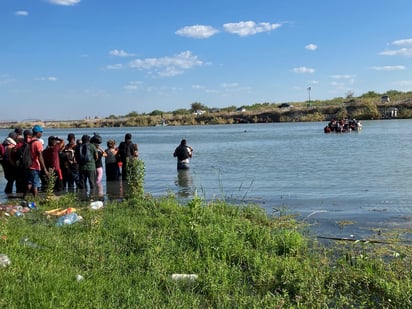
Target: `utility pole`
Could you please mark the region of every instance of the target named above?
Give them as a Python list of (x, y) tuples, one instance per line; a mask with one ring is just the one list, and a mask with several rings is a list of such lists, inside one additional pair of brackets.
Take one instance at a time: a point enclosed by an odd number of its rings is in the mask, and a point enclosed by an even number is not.
[(307, 88), (308, 92), (309, 99), (308, 102), (309, 107), (311, 103), (310, 104), (311, 100), (311, 94), (310, 96), (311, 92), (311, 87), (310, 86)]

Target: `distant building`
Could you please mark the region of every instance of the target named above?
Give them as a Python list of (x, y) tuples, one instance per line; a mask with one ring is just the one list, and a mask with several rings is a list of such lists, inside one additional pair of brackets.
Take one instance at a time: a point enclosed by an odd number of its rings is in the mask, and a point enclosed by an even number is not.
[(287, 108), (292, 107), (294, 106), (288, 103), (283, 103), (279, 105), (279, 108)]
[(388, 114), (389, 118), (397, 118), (398, 114), (398, 109), (394, 107), (393, 107), (388, 110)]
[(383, 95), (381, 98), (381, 103), (389, 103), (390, 101), (390, 97), (387, 95)]
[(207, 112), (203, 110), (197, 110), (192, 114), (199, 116)]

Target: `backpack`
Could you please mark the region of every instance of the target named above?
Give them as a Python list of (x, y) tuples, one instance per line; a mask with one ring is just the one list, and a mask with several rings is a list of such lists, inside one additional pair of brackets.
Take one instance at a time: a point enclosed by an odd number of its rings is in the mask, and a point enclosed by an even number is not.
[(120, 159), (120, 161), (125, 162), (130, 158), (134, 158), (134, 154), (137, 148), (136, 144), (124, 142), (121, 142), (119, 145), (119, 150), (118, 155)]
[(19, 163), (19, 166), (21, 166), (25, 168), (29, 168), (32, 164), (31, 142), (27, 143), (28, 142), (24, 142), (22, 146), (16, 150), (16, 161), (20, 162)]
[(6, 152), (5, 154), (5, 146), (2, 144), (0, 144), (0, 162), (3, 162)]
[(187, 146), (185, 146), (179, 145), (176, 149), (174, 155), (174, 156), (178, 158), (179, 161), (182, 161), (189, 158), (190, 157), (189, 152)]
[(79, 159), (80, 163), (84, 164), (85, 163), (92, 161), (92, 155), (90, 150), (88, 146), (88, 144), (83, 144), (79, 146)]
[(65, 148), (62, 152), (60, 156), (60, 158), (61, 162), (66, 163), (66, 162), (72, 165), (76, 163), (75, 157), (75, 153), (74, 149), (70, 148)]

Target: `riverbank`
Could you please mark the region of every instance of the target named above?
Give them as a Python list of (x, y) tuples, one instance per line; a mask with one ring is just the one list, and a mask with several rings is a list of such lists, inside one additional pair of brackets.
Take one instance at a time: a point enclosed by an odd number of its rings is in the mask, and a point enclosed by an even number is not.
[(90, 128), (168, 126), (228, 124), (251, 123), (298, 122), (328, 121), (332, 119), (355, 119), (364, 120), (387, 119), (412, 119), (412, 99), (401, 99), (388, 102), (382, 102), (376, 99), (370, 100), (354, 99), (347, 102), (332, 102), (314, 101), (309, 104), (305, 103), (296, 103), (281, 107), (275, 104), (264, 104), (249, 106), (239, 109), (234, 108), (218, 110), (214, 109), (206, 110), (201, 113), (185, 110), (177, 112), (162, 112), (158, 111), (147, 114), (140, 114), (133, 112), (125, 116), (111, 116), (104, 118), (97, 117), (80, 120), (44, 120), (14, 121), (0, 121), (0, 128), (13, 128), (18, 127), (29, 128), (36, 124), (40, 124), (47, 128)]
[[(98, 211), (68, 195), (58, 200), (37, 201), (38, 209), (27, 212), (24, 217), (1, 217), (1, 253), (7, 255), (12, 264), (0, 269), (2, 277), (2, 294), (0, 306), (10, 308), (24, 308), (34, 304), (40, 307), (66, 308), (199, 307), (222, 308), (297, 308), (348, 307), (371, 308), (409, 308), (412, 300), (412, 285), (410, 249), (396, 242), (396, 236), (366, 242), (334, 242), (330, 249), (318, 245), (316, 239), (305, 236), (305, 228), (291, 217), (282, 215), (270, 217), (260, 207), (246, 206), (234, 206), (217, 201), (208, 204), (196, 197), (183, 206), (173, 198), (134, 198), (114, 203), (107, 203)], [(44, 212), (56, 208), (70, 209), (82, 216), (84, 220), (65, 226), (56, 226), (57, 217)]]

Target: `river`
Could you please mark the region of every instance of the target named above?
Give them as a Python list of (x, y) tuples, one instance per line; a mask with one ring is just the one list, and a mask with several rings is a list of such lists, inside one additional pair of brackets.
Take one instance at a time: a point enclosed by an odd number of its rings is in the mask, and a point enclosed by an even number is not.
[[(145, 192), (157, 196), (173, 193), (183, 200), (193, 197), (194, 193), (208, 200), (221, 199), (238, 204), (251, 203), (261, 205), (269, 214), (292, 213), (314, 225), (343, 236), (355, 233), (362, 234), (365, 228), (375, 227), (382, 229), (397, 227), (411, 227), (412, 203), (412, 176), (409, 168), (412, 145), (412, 120), (379, 120), (363, 122), (363, 131), (338, 134), (323, 134), (325, 122), (221, 125), (199, 126), (179, 126), (83, 129), (45, 129), (44, 139), (51, 135), (57, 135), (66, 138), (68, 133), (75, 133), (77, 138), (95, 131), (103, 137), (103, 147), (108, 139), (115, 139), (117, 144), (124, 139), (124, 133), (131, 133), (139, 148), (140, 158), (145, 162)], [(172, 153), (182, 138), (186, 138), (188, 143), (194, 150), (188, 173), (178, 174)], [(7, 200), (3, 190), (5, 183), (1, 173), (1, 201)], [(6, 137), (10, 130), (0, 130), (1, 136)], [(344, 228), (338, 222), (354, 223)]]

